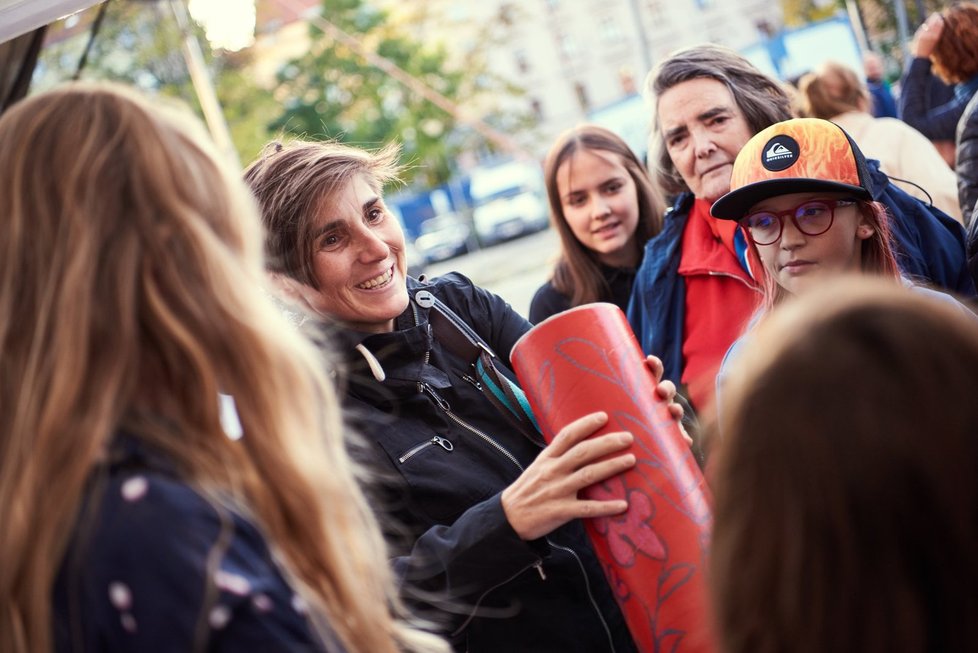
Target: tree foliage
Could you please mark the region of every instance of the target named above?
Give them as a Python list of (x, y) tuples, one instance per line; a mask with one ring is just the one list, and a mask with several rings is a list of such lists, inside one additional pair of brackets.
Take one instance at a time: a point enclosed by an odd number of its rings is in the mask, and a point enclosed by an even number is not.
[[(477, 149), (472, 131), (461, 127), (456, 118), (367, 61), (346, 43), (325, 33), (314, 22), (311, 27), (312, 46), (307, 54), (285, 65), (280, 72), (276, 96), (283, 99), (284, 111), (272, 125), (273, 130), (315, 139), (333, 139), (371, 149), (393, 141), (402, 143), (405, 161), (410, 164), (406, 177), (430, 186), (445, 182), (451, 174), (455, 156), (462, 148)], [(512, 94), (519, 91), (487, 75), (480, 61), (474, 66), (451, 67), (447, 53), (441, 45), (422, 44), (411, 37), (403, 24), (392, 24), (387, 13), (358, 0), (323, 0), (322, 14), (328, 21), (407, 73), (457, 104), (471, 101), (478, 95), (493, 92)]]
[[(127, 0), (113, 0), (107, 7), (103, 22), (92, 45), (81, 79), (116, 81), (133, 85), (150, 92), (181, 99), (200, 115), (200, 107), (181, 48), (183, 36), (167, 3)], [(195, 36), (199, 42), (241, 162), (250, 161), (271, 137), (268, 125), (278, 113), (280, 107), (269, 91), (256, 85), (247, 70), (250, 62), (248, 53), (211, 52), (201, 29), (191, 21)], [(40, 90), (70, 79), (75, 73), (98, 7), (94, 7), (71, 22), (53, 25), (49, 44), (42, 52), (35, 75), (33, 89)]]

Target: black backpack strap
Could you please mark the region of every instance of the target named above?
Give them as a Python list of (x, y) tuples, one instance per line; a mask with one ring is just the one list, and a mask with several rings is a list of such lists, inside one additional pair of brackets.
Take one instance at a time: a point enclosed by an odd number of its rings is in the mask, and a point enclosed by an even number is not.
[(517, 430), (537, 444), (544, 445), (538, 425), (522, 389), (499, 371), (495, 366), (496, 354), (484, 340), (450, 308), (426, 289), (415, 292), (414, 299), (421, 307), (429, 309), (429, 321), (435, 338), (451, 352), (472, 366), (480, 391)]

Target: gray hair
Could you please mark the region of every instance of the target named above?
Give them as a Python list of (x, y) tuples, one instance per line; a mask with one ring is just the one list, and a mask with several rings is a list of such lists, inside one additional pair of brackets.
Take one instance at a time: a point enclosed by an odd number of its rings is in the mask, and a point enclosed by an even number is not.
[(659, 98), (667, 90), (689, 80), (700, 78), (714, 79), (726, 85), (754, 134), (775, 123), (792, 118), (790, 98), (779, 81), (767, 76), (746, 59), (731, 49), (720, 46), (705, 44), (678, 50), (657, 65), (646, 78), (645, 91), (655, 113), (649, 140), (649, 165), (657, 183), (664, 192), (671, 195), (690, 190), (673, 164), (662, 137), (657, 108)]

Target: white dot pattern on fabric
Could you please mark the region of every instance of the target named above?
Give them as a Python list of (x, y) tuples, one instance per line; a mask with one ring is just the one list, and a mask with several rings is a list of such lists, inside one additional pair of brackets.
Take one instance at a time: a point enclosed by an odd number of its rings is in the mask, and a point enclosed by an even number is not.
[(231, 611), (226, 605), (217, 605), (210, 611), (209, 620), (211, 627), (218, 630), (224, 628), (230, 620), (231, 616)]
[(148, 489), (148, 480), (142, 476), (134, 476), (123, 483), (121, 487), (121, 494), (124, 500), (131, 502), (137, 501), (144, 497)]
[(256, 610), (262, 613), (270, 612), (273, 608), (273, 601), (265, 594), (256, 594), (252, 599), (252, 604)]
[(121, 582), (116, 581), (109, 584), (108, 592), (110, 601), (114, 607), (120, 611), (128, 611), (132, 606), (132, 594), (128, 586)]
[(240, 575), (218, 570), (215, 574), (215, 582), (218, 588), (238, 596), (246, 596), (251, 590), (251, 585), (247, 578)]
[(127, 612), (120, 615), (120, 620), (121, 624), (124, 630), (130, 633), (135, 633), (137, 630), (137, 624), (135, 619), (133, 615)]

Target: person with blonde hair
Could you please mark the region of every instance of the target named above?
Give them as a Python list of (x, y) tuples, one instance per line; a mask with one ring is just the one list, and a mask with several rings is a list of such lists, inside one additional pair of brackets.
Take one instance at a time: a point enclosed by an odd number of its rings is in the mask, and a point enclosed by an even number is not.
[(832, 121), (844, 128), (852, 137), (866, 156), (880, 161), (880, 169), (895, 183), (908, 193), (926, 202), (930, 202), (959, 222), (964, 221), (958, 201), (956, 176), (933, 144), (927, 138), (904, 122), (895, 118), (876, 118), (870, 113), (871, 99), (866, 85), (852, 69), (838, 62), (829, 61), (799, 79), (799, 99), (801, 114), (806, 117), (818, 118)]
[(0, 495), (0, 649), (13, 652), (76, 651), (322, 651), (358, 653), (447, 650), (444, 643), (391, 613), (397, 607), (379, 528), (358, 487), (356, 471), (345, 449), (339, 404), (314, 346), (292, 329), (266, 295), (261, 227), (254, 205), (238, 176), (221, 162), (194, 122), (118, 86), (71, 84), (20, 102), (0, 118)]
[(968, 311), (879, 279), (859, 276), (821, 287), (784, 304), (757, 328), (756, 336), (744, 350), (727, 389), (727, 406), (721, 417), (722, 441), (714, 457), (711, 482), (716, 500), (709, 577), (721, 651), (728, 653), (867, 653), (910, 653), (978, 650), (978, 557), (978, 440), (973, 436), (978, 419), (978, 324)]

